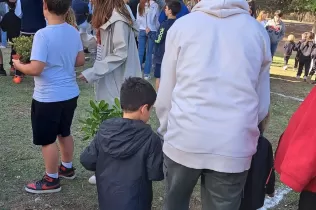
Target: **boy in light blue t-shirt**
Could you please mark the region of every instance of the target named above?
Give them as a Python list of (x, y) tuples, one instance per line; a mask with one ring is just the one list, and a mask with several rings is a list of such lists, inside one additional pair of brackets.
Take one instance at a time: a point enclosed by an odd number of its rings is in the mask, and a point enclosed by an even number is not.
[[(43, 0), (44, 15), (48, 22), (47, 27), (40, 30), (35, 34), (32, 49), (30, 64), (22, 64), (17, 60), (13, 61), (16, 69), (20, 70), (23, 74), (34, 76), (35, 85), (32, 104), (31, 112), (33, 135), (33, 144), (42, 146), (42, 151), (46, 169), (46, 173), (42, 180), (28, 184), (25, 188), (26, 191), (32, 193), (50, 193), (57, 192), (61, 190), (59, 177), (70, 179), (75, 178), (75, 173), (72, 164), (74, 145), (70, 130), (79, 94), (79, 90), (76, 79), (75, 67), (84, 65), (85, 59), (82, 43), (78, 31), (72, 26), (65, 23), (64, 16), (69, 9), (72, 1), (70, 0)], [(59, 157), (58, 148), (55, 141), (58, 137), (62, 163), (58, 167), (59, 161)]]

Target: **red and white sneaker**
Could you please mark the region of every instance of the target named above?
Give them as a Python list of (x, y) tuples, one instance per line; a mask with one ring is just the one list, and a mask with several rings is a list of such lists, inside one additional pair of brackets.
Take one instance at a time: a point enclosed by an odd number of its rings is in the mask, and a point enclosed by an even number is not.
[(70, 168), (67, 168), (65, 167), (61, 164), (59, 167), (59, 177), (62, 178), (70, 180), (73, 180), (76, 176), (75, 172), (75, 168), (74, 167)]

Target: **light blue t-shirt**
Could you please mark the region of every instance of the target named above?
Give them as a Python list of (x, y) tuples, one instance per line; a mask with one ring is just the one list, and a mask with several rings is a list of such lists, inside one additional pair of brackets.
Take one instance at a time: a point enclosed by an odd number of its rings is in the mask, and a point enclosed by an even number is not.
[(68, 100), (78, 96), (79, 94), (79, 88), (76, 81), (75, 64), (78, 52), (83, 51), (83, 48), (79, 32), (72, 26), (66, 23), (56, 25), (50, 25), (40, 30), (35, 34), (32, 49), (31, 60), (41, 61), (47, 64), (40, 76), (34, 76), (35, 85), (33, 97), (36, 101), (43, 102), (56, 102)]

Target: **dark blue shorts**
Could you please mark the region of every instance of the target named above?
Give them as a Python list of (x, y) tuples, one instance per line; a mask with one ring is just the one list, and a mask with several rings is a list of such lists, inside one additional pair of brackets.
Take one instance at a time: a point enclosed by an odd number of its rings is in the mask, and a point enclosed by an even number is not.
[(161, 76), (161, 64), (156, 64), (155, 67), (154, 77), (156, 78), (160, 78)]

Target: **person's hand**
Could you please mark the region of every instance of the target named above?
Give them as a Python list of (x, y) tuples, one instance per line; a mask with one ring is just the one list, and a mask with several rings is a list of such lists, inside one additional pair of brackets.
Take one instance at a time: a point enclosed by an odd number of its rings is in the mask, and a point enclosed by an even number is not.
[(88, 83), (87, 79), (81, 74), (78, 76), (78, 80), (79, 79), (87, 83)]
[(15, 69), (19, 70), (19, 66), (21, 65), (20, 60), (12, 59), (13, 64), (15, 68)]
[(273, 194), (268, 194), (268, 197), (273, 198), (275, 195), (275, 193), (271, 193)]
[(147, 26), (146, 30), (146, 34), (147, 34), (151, 31)]

